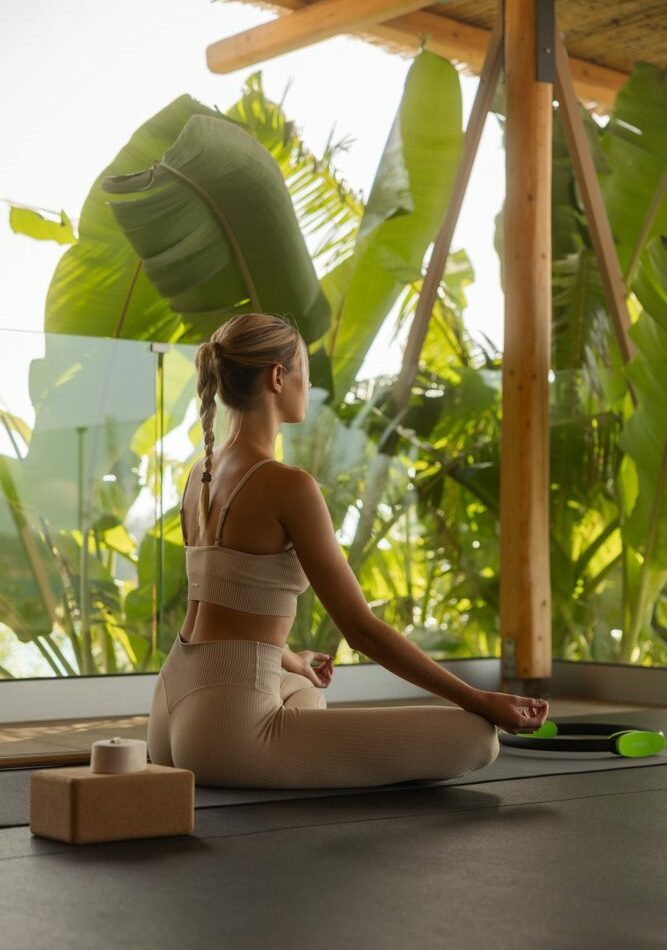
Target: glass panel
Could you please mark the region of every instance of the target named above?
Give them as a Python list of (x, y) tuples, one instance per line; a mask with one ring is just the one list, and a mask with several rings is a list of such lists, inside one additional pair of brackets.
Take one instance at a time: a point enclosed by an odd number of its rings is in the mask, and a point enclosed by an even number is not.
[[(390, 421), (386, 413), (387, 379), (381, 378), (358, 384), (348, 397), (341, 419), (325, 401), (325, 391), (311, 388), (309, 414), (302, 424), (283, 428), (286, 462), (308, 469), (321, 484), (339, 541), (374, 613), (435, 657), (499, 656), (498, 599), (499, 541), (497, 526), (498, 460), (501, 377), (499, 369), (445, 368), (436, 383), (422, 380), (414, 387), (410, 410), (401, 423), (401, 446), (391, 458), (376, 449)], [(299, 599), (299, 614), (289, 641), (292, 648), (337, 652), (337, 662), (368, 662), (343, 640), (310, 588)]]
[[(325, 392), (311, 389), (309, 415), (302, 425), (284, 426), (285, 461), (311, 471), (321, 484), (339, 540), (375, 614), (438, 659), (500, 656), (499, 603), (499, 460), (501, 405), (501, 369), (446, 369), (435, 384), (414, 387), (410, 411), (402, 422), (402, 449), (390, 459), (374, 449), (390, 421), (381, 407), (387, 391), (381, 378), (356, 386), (339, 417), (325, 402)], [(666, 529), (667, 477), (658, 405), (646, 405), (646, 382), (642, 388), (639, 414), (634, 412), (621, 371), (602, 368), (549, 373), (551, 568), (553, 657), (573, 660), (667, 666), (667, 533)], [(343, 641), (311, 589), (299, 598), (299, 613), (289, 641), (292, 648), (336, 652), (339, 663), (368, 661)], [(643, 362), (641, 372), (647, 379), (664, 377), (667, 365)], [(650, 497), (642, 503), (639, 482)]]
[[(551, 374), (550, 403), (551, 450), (550, 499), (552, 619), (552, 650), (554, 658), (651, 666), (667, 666), (667, 429), (663, 398), (666, 361), (639, 359), (623, 370), (600, 367)], [(626, 372), (632, 380), (638, 400), (637, 410), (633, 407), (625, 378)]]
[(3, 428), (0, 437), (0, 674), (2, 678), (35, 678), (142, 672), (150, 669), (156, 635), (155, 578), (158, 549), (152, 527), (160, 520), (156, 491), (156, 359), (147, 341), (112, 340), (104, 338), (1, 330), (0, 335), (0, 393)]
[[(187, 472), (204, 451), (194, 364), (195, 346), (11, 331), (0, 333), (0, 679), (152, 672), (160, 668), (185, 617), (187, 587), (179, 510)], [(389, 457), (376, 449), (389, 430), (387, 379), (381, 377), (357, 383), (337, 412), (326, 401), (327, 393), (313, 385), (304, 422), (283, 425), (276, 448), (277, 458), (311, 472), (321, 485), (339, 541), (374, 613), (437, 659), (500, 656), (499, 607), (499, 459), (501, 404), (501, 368), (458, 367), (416, 382), (407, 415), (401, 421), (399, 450)], [(553, 656), (573, 660), (667, 666), (667, 587), (665, 517), (667, 473), (660, 466), (661, 427), (634, 413), (618, 370), (550, 372), (550, 499)], [(334, 652), (339, 663), (367, 662), (367, 658), (348, 647), (310, 587), (299, 599), (297, 615), (288, 641), (291, 648)], [(644, 379), (664, 377), (665, 364), (643, 364)], [(215, 421), (216, 445), (221, 443), (225, 409), (219, 406)]]

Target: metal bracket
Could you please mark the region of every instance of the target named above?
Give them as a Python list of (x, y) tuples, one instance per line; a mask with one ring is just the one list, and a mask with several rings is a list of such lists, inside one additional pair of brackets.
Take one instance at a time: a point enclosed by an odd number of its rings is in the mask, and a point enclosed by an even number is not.
[(501, 641), (501, 669), (502, 673), (505, 678), (516, 678), (516, 640), (512, 637), (504, 637)]
[(554, 83), (555, 79), (555, 15), (554, 0), (534, 0), (535, 8), (535, 39), (536, 61), (535, 66), (536, 72), (535, 77), (537, 81), (542, 82)]

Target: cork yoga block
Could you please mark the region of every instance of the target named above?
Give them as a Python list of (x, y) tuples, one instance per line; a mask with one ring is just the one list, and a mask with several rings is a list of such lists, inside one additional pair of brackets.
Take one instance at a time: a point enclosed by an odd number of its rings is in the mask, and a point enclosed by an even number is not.
[(195, 775), (190, 770), (152, 764), (148, 764), (144, 769), (116, 774), (95, 773), (87, 766), (68, 767), (37, 770), (31, 774), (30, 793), (30, 830), (35, 835), (75, 844), (92, 843), (116, 840), (190, 834), (194, 831), (194, 803)]

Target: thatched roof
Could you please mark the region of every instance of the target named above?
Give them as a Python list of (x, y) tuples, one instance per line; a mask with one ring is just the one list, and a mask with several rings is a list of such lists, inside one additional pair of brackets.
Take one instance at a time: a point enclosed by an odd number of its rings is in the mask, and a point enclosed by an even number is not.
[[(570, 56), (629, 74), (637, 60), (642, 60), (661, 66), (667, 66), (667, 0), (568, 0), (557, 0), (555, 5), (557, 25)], [(429, 12), (458, 20), (469, 25), (490, 30), (498, 14), (500, 0), (450, 0), (427, 8)]]
[[(584, 101), (608, 106), (639, 59), (664, 68), (667, 64), (667, 0), (557, 0), (555, 5), (557, 25), (566, 46), (579, 96)], [(476, 73), (481, 69), (490, 32), (500, 10), (502, 0), (448, 0), (355, 31), (354, 35), (394, 53), (413, 55), (419, 48), (422, 38), (429, 36), (428, 47), (459, 64), (464, 71)], [(251, 5), (281, 13), (302, 8), (318, 0), (241, 0)]]

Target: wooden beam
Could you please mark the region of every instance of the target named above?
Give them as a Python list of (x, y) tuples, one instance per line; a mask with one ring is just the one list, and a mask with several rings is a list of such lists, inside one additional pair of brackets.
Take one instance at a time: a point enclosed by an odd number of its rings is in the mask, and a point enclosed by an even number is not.
[[(410, 52), (417, 52), (423, 40), (427, 49), (445, 58), (464, 63), (475, 73), (479, 73), (489, 41), (489, 31), (423, 9), (376, 25), (366, 34), (390, 43), (405, 45)], [(595, 104), (601, 107), (593, 111), (608, 112), (618, 91), (628, 78), (627, 74), (573, 57), (570, 61), (573, 82), (578, 97), (587, 106)]]
[(432, 13), (422, 9), (408, 14), (389, 19), (375, 25), (372, 31), (373, 36), (398, 45), (410, 46), (410, 52), (417, 52), (421, 42), (425, 41), (425, 48), (447, 59), (456, 60), (469, 66), (474, 73), (479, 73), (485, 60), (490, 38), (489, 31), (469, 25), (451, 18)]
[[(623, 278), (603, 198), (568, 66), (568, 56), (561, 38), (557, 34), (555, 51), (556, 69), (556, 94), (559, 104), (559, 114), (584, 205), (591, 238), (598, 262), (605, 294), (609, 305), (621, 355), (626, 363), (637, 351), (628, 334), (631, 322), (627, 306), (627, 291)], [(630, 391), (634, 401), (635, 395), (631, 386)]]
[[(448, 59), (460, 62), (477, 74), (481, 71), (489, 43), (491, 31), (422, 9), (426, 4), (412, 4), (412, 12), (391, 15), (383, 13), (372, 26), (365, 29), (358, 27), (350, 32), (362, 39), (396, 46), (397, 51), (415, 55), (425, 43), (425, 48)], [(612, 104), (618, 91), (628, 78), (628, 74), (576, 58), (570, 58), (571, 71), (577, 97), (588, 106), (597, 105), (596, 111), (606, 112)], [(251, 64), (251, 60), (245, 60), (228, 47), (231, 58), (218, 57), (215, 67), (208, 63), (211, 71), (225, 73)], [(279, 15), (277, 22), (306, 6), (304, 0), (277, 0), (272, 5)], [(241, 33), (220, 42), (241, 43), (245, 33)], [(307, 45), (315, 40), (304, 37), (297, 46)], [(309, 4), (308, 8), (321, 5), (321, 1)], [(273, 56), (288, 50), (281, 48)], [(338, 33), (347, 31), (337, 28)]]
[(379, 20), (403, 14), (421, 7), (425, 0), (319, 0), (285, 16), (217, 42), (209, 46), (206, 51), (208, 67), (214, 72), (230, 72), (323, 40), (342, 33), (348, 33), (373, 24)]
[[(374, 37), (398, 44), (406, 44), (414, 52), (418, 51), (421, 41), (425, 39), (425, 48), (448, 59), (453, 59), (465, 64), (475, 73), (479, 73), (485, 57), (490, 35), (488, 30), (470, 25), (451, 18), (428, 12), (424, 9), (375, 24), (371, 32)], [(628, 78), (628, 74), (572, 57), (571, 62), (572, 77), (578, 97), (587, 105), (594, 103), (604, 107), (598, 111), (607, 111), (612, 104), (618, 91)]]
[(516, 689), (515, 683), (549, 678), (552, 668), (549, 509), (549, 384), (551, 321), (551, 261), (552, 111), (553, 84), (535, 79), (535, 0), (505, 0), (506, 156), (506, 197), (504, 217), (504, 269), (505, 319), (502, 370), (502, 411), (500, 464), (500, 628), (502, 643), (502, 688)]

